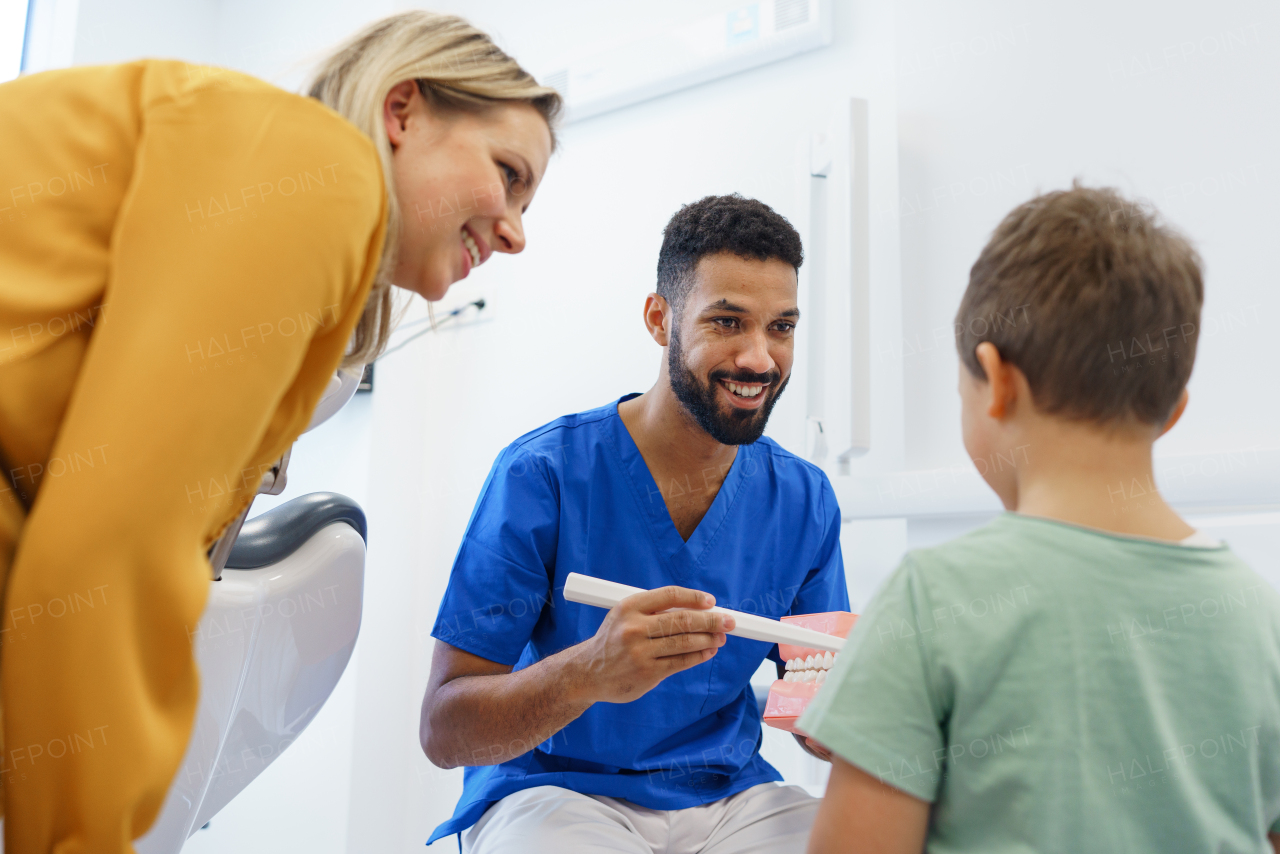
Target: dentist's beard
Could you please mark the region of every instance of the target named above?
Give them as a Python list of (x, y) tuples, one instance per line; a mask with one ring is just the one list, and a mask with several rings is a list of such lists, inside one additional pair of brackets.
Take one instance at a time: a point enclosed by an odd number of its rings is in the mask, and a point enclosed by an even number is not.
[[(726, 371), (714, 371), (705, 385), (685, 364), (678, 332), (674, 332), (668, 350), (668, 364), (670, 383), (673, 392), (686, 411), (704, 431), (719, 443), (727, 445), (741, 445), (754, 443), (763, 434), (773, 407), (789, 380), (778, 383), (780, 375), (777, 371), (762, 375), (735, 376)], [(721, 380), (770, 383), (761, 393), (768, 395), (762, 406), (753, 410), (730, 409), (727, 413), (717, 399), (717, 389)]]

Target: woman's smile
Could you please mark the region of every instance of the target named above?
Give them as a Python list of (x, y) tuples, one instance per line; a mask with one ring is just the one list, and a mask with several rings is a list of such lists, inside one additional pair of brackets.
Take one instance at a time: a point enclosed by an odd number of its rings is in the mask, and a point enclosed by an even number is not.
[(471, 270), (483, 264), (492, 254), (492, 250), (488, 243), (468, 224), (464, 224), (461, 230), (462, 256), (462, 272), (458, 279), (465, 278)]

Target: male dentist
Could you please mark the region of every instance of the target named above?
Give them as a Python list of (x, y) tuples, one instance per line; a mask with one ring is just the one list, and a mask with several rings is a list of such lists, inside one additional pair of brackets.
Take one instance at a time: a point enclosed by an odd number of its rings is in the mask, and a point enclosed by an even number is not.
[[(733, 619), (705, 610), (715, 604), (772, 617), (849, 609), (839, 541), (841, 522), (835, 496), (823, 472), (762, 437), (770, 412), (787, 383), (793, 362), (801, 240), (789, 223), (763, 203), (733, 195), (706, 198), (682, 208), (667, 225), (658, 261), (657, 290), (646, 298), (643, 322), (665, 353), (653, 388), (591, 411), (564, 416), (520, 438), (499, 455), (476, 503), (433, 632), (437, 642), (421, 714), (420, 737), (425, 754), (439, 767), (466, 766), (464, 791), (453, 817), (436, 829), (430, 841), (458, 832), (468, 854), (574, 854), (603, 851), (642, 854), (788, 854), (804, 850), (818, 802), (798, 787), (779, 786), (780, 774), (760, 757), (761, 722), (749, 680), (766, 656), (779, 663), (777, 646), (727, 635)], [(608, 611), (565, 601), (562, 587), (572, 571), (649, 589)]]

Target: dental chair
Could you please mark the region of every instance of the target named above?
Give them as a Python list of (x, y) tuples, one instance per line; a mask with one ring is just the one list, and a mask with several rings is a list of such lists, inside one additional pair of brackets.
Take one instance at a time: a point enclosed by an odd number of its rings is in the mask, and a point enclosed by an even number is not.
[[(366, 529), (364, 511), (348, 497), (324, 492), (301, 496), (246, 522), (247, 508), (209, 552), (214, 578), (206, 609), (192, 639), (200, 674), (200, 699), (190, 743), (155, 825), (134, 844), (138, 854), (178, 854), (187, 840), (276, 759), (309, 724), (333, 691), (351, 656), (361, 621)], [(307, 430), (314, 429), (349, 401), (358, 386), (360, 373), (342, 370), (330, 381)], [(288, 452), (265, 477), (257, 494), (279, 494), (285, 488)]]

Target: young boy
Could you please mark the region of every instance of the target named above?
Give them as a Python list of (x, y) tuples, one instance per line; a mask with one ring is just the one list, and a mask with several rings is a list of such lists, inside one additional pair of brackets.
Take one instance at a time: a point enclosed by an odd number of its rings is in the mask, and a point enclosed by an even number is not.
[(1117, 192), (1077, 187), (1032, 199), (1005, 217), (975, 265), (957, 317), (964, 446), (1010, 513), (942, 547), (912, 551), (867, 607), (827, 683), (798, 724), (837, 757), (809, 845), (809, 853), (872, 852), (1249, 852), (1280, 851), (1280, 596), (1223, 545), (1193, 530), (1159, 497), (1152, 480), (1152, 444), (1177, 422), (1186, 405), (1203, 294), (1198, 257), (1188, 243)]

